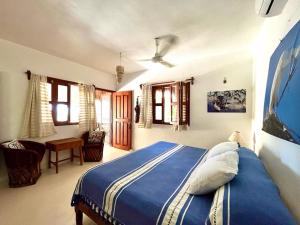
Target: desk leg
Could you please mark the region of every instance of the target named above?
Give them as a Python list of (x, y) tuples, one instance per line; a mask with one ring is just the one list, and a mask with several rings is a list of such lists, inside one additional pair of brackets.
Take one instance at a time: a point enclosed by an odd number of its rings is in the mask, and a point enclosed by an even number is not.
[(74, 160), (74, 150), (75, 149), (71, 148), (71, 154), (70, 152), (71, 156), (70, 154), (71, 162), (75, 161)]
[(48, 166), (48, 168), (51, 168), (51, 149), (48, 149), (49, 153)]
[(56, 149), (56, 166), (55, 164), (56, 168), (56, 173), (58, 173), (58, 151)]
[(83, 165), (83, 160), (82, 147), (79, 147), (80, 161), (80, 165)]

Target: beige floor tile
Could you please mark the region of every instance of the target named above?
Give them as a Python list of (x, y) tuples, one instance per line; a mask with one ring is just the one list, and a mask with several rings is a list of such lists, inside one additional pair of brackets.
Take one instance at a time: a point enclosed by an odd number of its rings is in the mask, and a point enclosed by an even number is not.
[[(67, 162), (60, 165), (58, 174), (55, 173), (55, 168), (42, 170), (42, 175), (36, 185), (19, 188), (8, 188), (7, 183), (0, 185), (0, 225), (75, 225), (75, 217), (74, 208), (70, 206), (71, 199), (75, 186), (80, 175), (90, 168), (100, 163), (85, 163), (81, 167), (78, 162), (71, 163)], [(109, 161), (128, 153), (128, 152), (105, 146), (104, 154), (102, 162)], [(94, 223), (86, 217), (84, 217), (84, 225), (94, 225)]]

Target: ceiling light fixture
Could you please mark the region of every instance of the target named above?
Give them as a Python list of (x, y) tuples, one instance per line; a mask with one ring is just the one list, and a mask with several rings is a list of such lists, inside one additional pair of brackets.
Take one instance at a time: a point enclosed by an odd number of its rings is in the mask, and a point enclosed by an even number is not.
[(120, 64), (116, 66), (116, 77), (118, 85), (120, 83), (121, 83), (124, 73), (124, 68), (121, 63), (122, 63), (122, 52), (120, 52)]

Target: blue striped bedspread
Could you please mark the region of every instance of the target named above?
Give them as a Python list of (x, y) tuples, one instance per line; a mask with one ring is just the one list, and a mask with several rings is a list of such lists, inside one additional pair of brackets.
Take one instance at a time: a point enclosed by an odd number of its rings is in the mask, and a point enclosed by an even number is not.
[(97, 213), (108, 221), (115, 224), (137, 225), (174, 224), (190, 224), (188, 225), (204, 224), (210, 209), (214, 194), (197, 197), (193, 197), (186, 193), (188, 182), (188, 178), (200, 162), (205, 153), (204, 149), (195, 148), (166, 142), (158, 142), (158, 143), (137, 151), (131, 153), (126, 156), (111, 162), (97, 166), (84, 174), (79, 180), (72, 199), (72, 205), (74, 205), (80, 200), (84, 201)]
[(295, 221), (286, 207), (280, 197), (279, 191), (267, 173), (263, 165), (254, 152), (244, 148), (239, 148), (239, 168), (238, 175), (231, 181), (217, 190), (212, 205), (207, 225), (296, 225)]
[[(222, 225), (251, 225), (295, 225), (289, 213), (281, 201), (276, 187), (268, 177), (263, 167), (255, 155), (248, 150), (240, 149), (240, 172), (230, 184), (219, 188), (217, 192), (205, 195), (195, 196), (186, 193), (189, 183), (188, 181), (196, 167), (203, 163), (207, 150), (203, 149), (180, 145), (167, 142), (159, 142), (152, 145), (105, 164), (100, 165), (91, 169), (82, 175), (79, 179), (72, 198), (72, 207), (80, 201), (84, 201), (95, 212), (105, 220), (112, 224), (139, 225), (203, 225), (207, 224)], [(264, 177), (257, 180), (263, 184), (249, 182), (246, 176), (253, 167), (259, 167), (253, 174)], [(265, 185), (270, 193), (266, 198), (260, 198), (262, 193), (257, 190), (265, 189)], [(264, 207), (270, 207), (259, 210), (253, 204)], [(265, 202), (273, 199), (272, 203)], [(252, 171), (249, 176), (253, 176)], [(261, 216), (265, 218), (260, 220)]]

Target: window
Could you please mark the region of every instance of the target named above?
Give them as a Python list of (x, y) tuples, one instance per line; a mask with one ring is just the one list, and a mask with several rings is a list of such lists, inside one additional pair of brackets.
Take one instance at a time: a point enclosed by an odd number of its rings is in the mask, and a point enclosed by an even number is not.
[(100, 129), (105, 131), (106, 132), (106, 136), (105, 141), (108, 143), (112, 142), (111, 141), (111, 135), (112, 115), (112, 93), (96, 89), (95, 96), (96, 96), (95, 103), (96, 110), (97, 126), (101, 128)]
[(77, 85), (71, 85), (70, 88), (71, 93), (70, 98), (71, 96), (70, 103), (70, 122), (73, 123), (78, 123), (79, 121), (79, 110), (80, 112), (79, 103), (79, 86)]
[(79, 120), (79, 89), (78, 84), (62, 80), (52, 78), (48, 78), (48, 88), (49, 107), (51, 110), (54, 123), (56, 126), (63, 125), (67, 125), (78, 124)]
[(189, 99), (190, 93), (190, 83), (178, 82), (178, 83), (162, 85), (156, 85), (152, 87), (153, 115), (153, 124), (171, 124), (175, 123), (179, 118), (179, 124), (181, 125), (190, 124), (190, 112), (189, 114), (190, 107), (190, 103)]
[(102, 99), (96, 99), (95, 101), (96, 113), (97, 123), (100, 124), (110, 124), (111, 122), (111, 96), (104, 96), (106, 97), (102, 97)]

